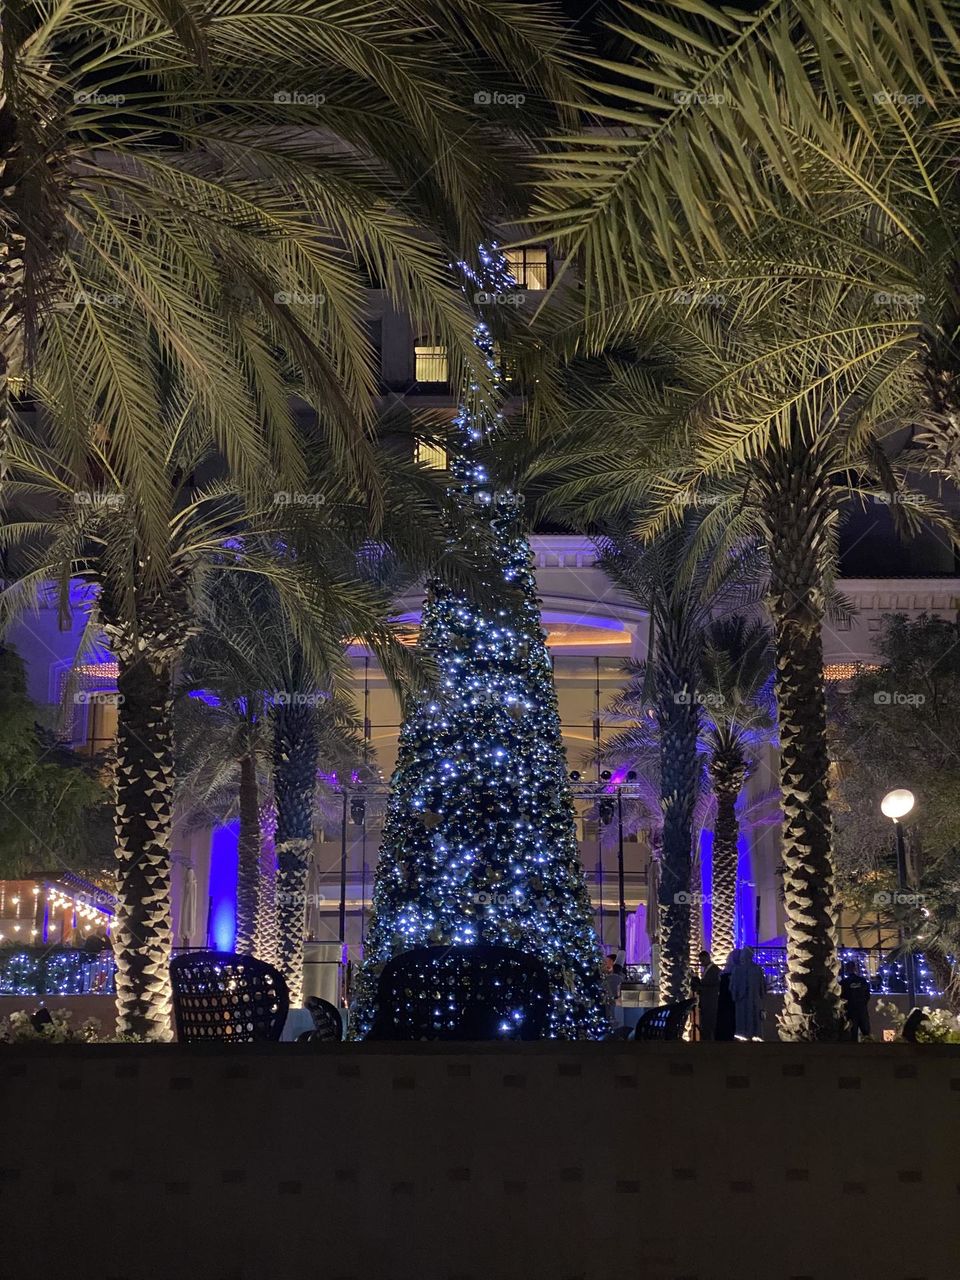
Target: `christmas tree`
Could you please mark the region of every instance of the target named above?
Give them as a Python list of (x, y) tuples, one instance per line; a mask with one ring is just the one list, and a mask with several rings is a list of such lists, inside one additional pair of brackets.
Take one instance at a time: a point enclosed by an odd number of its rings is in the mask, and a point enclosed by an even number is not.
[[(498, 567), (481, 604), (437, 581), (429, 583), (418, 642), (439, 673), (434, 688), (410, 709), (402, 730), (375, 881), (373, 911), (354, 1007), (352, 1033), (361, 1039), (371, 1024), (378, 975), (391, 956), (426, 944), (502, 944), (539, 956), (548, 967), (552, 992), (551, 1031), (559, 1038), (601, 1038), (608, 1029), (603, 1010), (599, 949), (579, 855), (551, 663), (541, 625), (530, 548), (521, 526), (521, 498), (508, 488), (493, 485), (479, 457), (479, 446), (494, 436), (502, 417), (496, 405), (484, 410), (461, 409), (450, 438), (451, 501), (461, 518), (451, 522), (451, 536), (466, 552), (482, 545)], [(481, 250), (479, 272), (464, 271), (480, 298), (501, 297), (515, 287), (500, 252)], [(474, 340), (498, 382), (492, 334), (485, 323), (477, 323)]]

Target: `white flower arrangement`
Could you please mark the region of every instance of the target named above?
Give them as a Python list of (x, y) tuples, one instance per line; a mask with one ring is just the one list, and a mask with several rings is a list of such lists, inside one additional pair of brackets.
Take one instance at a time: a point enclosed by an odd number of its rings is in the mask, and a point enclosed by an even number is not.
[(0, 1025), (0, 1043), (17, 1044), (42, 1042), (59, 1044), (76, 1043), (91, 1043), (101, 1039), (101, 1022), (95, 1018), (87, 1018), (76, 1030), (69, 1026), (73, 1013), (67, 1009), (50, 1010), (51, 1020), (39, 1028), (34, 1026), (32, 1015), (25, 1010), (14, 1011)]
[[(917, 1027), (916, 1037), (917, 1043), (960, 1043), (960, 1018), (945, 1008), (933, 1008), (923, 1005), (922, 1010), (924, 1018)], [(890, 1020), (900, 1032), (908, 1016), (892, 1003), (878, 1001), (876, 1008), (877, 1014)]]

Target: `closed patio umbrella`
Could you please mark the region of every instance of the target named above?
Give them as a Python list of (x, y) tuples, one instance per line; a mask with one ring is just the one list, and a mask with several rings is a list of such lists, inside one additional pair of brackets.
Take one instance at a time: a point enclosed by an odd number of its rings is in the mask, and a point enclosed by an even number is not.
[(647, 879), (646, 908), (646, 930), (647, 936), (653, 945), (658, 941), (659, 933), (659, 905), (658, 901), (660, 877), (659, 861), (652, 856), (648, 864)]
[(197, 881), (195, 869), (192, 864), (188, 864), (184, 872), (182, 897), (180, 912), (180, 933), (182, 946), (188, 946), (196, 928), (197, 906)]
[(309, 865), (306, 887), (307, 896), (305, 917), (306, 937), (312, 940), (316, 939), (320, 936), (321, 928), (321, 919), (320, 904), (324, 901), (324, 896), (321, 892), (320, 873), (315, 860), (312, 858)]

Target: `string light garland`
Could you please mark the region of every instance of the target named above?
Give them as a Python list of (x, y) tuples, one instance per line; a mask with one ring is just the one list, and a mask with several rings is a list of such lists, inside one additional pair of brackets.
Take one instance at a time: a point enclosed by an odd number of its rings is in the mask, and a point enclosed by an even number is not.
[[(608, 1029), (602, 1002), (601, 955), (580, 859), (551, 664), (539, 612), (531, 551), (521, 525), (522, 497), (487, 475), (478, 450), (502, 425), (502, 388), (495, 406), (477, 411), (462, 405), (450, 436), (450, 541), (461, 552), (493, 554), (499, 572), (485, 586), (483, 606), (435, 579), (428, 587), (418, 642), (438, 672), (435, 689), (413, 706), (402, 729), (374, 887), (372, 919), (357, 987), (352, 1034), (362, 1039), (372, 1022), (378, 975), (390, 957), (422, 945), (501, 944), (534, 954), (546, 963), (551, 980), (550, 1034), (562, 1038), (601, 1038)], [(460, 263), (469, 290), (500, 297), (516, 286), (496, 246), (481, 250), (478, 272)], [(493, 337), (487, 324), (478, 322), (473, 336), (495, 383), (500, 382)], [(480, 390), (472, 385), (464, 401), (472, 406)]]
[(82, 949), (66, 947), (18, 946), (0, 947), (0, 995), (26, 996), (112, 994), (114, 987), (114, 963), (109, 951), (94, 956)]
[[(848, 962), (853, 962), (862, 976), (869, 980), (872, 993), (878, 995), (907, 994), (906, 967), (902, 959), (891, 952), (841, 947), (839, 953), (842, 968)], [(770, 994), (783, 994), (786, 988), (786, 947), (753, 947), (755, 960), (764, 970)], [(918, 995), (936, 999), (942, 994), (937, 982), (922, 953), (916, 953), (915, 960)]]

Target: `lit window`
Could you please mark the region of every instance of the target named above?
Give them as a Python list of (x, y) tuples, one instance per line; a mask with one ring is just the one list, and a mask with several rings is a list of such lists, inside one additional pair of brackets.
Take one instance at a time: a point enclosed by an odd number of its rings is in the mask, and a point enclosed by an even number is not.
[(449, 370), (446, 346), (433, 343), (418, 342), (415, 347), (415, 377), (418, 382), (425, 383), (444, 384), (448, 382), (449, 376)]
[(840, 662), (825, 664), (823, 671), (824, 679), (829, 682), (839, 682), (853, 679), (862, 673), (877, 670), (880, 664), (867, 662)]
[(506, 250), (505, 255), (509, 269), (515, 280), (518, 288), (523, 288), (532, 291), (542, 291), (548, 287), (548, 254), (546, 246), (532, 246)]
[(439, 470), (444, 470), (447, 466), (447, 451), (443, 446), (418, 440), (415, 444), (414, 457), (417, 462)]

